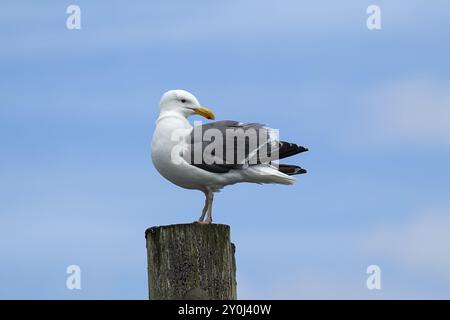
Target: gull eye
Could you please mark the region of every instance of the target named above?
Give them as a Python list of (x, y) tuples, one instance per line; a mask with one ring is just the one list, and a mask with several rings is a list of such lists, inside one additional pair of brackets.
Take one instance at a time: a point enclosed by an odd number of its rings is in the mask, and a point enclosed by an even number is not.
[(181, 102), (184, 103), (186, 102), (186, 99), (181, 99)]

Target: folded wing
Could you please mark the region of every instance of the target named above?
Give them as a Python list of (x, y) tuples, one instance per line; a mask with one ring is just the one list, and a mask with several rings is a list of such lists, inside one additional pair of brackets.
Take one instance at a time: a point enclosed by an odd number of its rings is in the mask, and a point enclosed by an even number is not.
[(276, 130), (266, 127), (262, 124), (258, 123), (243, 123), (231, 120), (225, 120), (194, 126), (186, 141), (188, 147), (183, 154), (184, 159), (189, 163), (195, 166), (210, 172), (219, 173), (226, 173), (233, 169), (240, 169), (259, 164), (270, 164), (272, 161), (285, 158), (308, 150), (296, 144), (283, 141), (280, 141)]

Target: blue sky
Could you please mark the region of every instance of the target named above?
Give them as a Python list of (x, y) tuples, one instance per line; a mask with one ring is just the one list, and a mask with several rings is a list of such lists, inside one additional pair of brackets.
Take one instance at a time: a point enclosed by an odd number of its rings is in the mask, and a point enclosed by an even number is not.
[[(159, 98), (166, 90), (180, 88), (191, 91), (220, 118), (262, 123), (280, 129), (280, 137), (310, 147), (310, 152), (291, 159), (309, 170), (294, 186), (237, 185), (226, 189), (215, 197), (214, 221), (231, 225), (232, 240), (237, 246), (238, 297), (255, 299), (354, 298), (450, 298), (450, 104), (450, 26), (448, 1), (312, 1), (241, 1), (162, 1), (95, 1), (1, 1), (0, 20), (0, 299), (147, 299), (147, 284), (144, 230), (150, 226), (190, 222), (198, 217), (204, 201), (201, 192), (182, 190), (161, 178), (150, 162), (150, 141), (158, 111)], [(374, 3), (381, 7), (382, 30), (370, 31), (366, 28), (366, 7)], [(66, 266), (78, 264), (82, 271), (82, 290), (66, 290)], [(75, 3), (81, 7), (82, 30), (66, 29), (66, 6)], [(378, 264), (382, 271), (382, 290), (366, 289), (366, 266)]]

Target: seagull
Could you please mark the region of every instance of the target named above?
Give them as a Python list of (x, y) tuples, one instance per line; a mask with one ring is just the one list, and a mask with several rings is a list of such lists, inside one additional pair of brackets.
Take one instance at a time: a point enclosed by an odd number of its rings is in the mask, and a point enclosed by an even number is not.
[(243, 123), (238, 121), (226, 120), (191, 125), (187, 118), (193, 115), (199, 115), (207, 119), (214, 120), (216, 116), (208, 107), (202, 106), (194, 95), (184, 90), (171, 90), (164, 93), (160, 101), (160, 111), (152, 138), (151, 149), (152, 162), (157, 170), (165, 179), (182, 188), (198, 190), (205, 194), (205, 205), (197, 222), (201, 224), (212, 224), (212, 208), (214, 193), (229, 185), (244, 182), (263, 184), (270, 183), (290, 185), (296, 180), (291, 176), (306, 173), (304, 169), (296, 165), (278, 164), (278, 160), (309, 150), (299, 145), (279, 140), (275, 130), (258, 123)]

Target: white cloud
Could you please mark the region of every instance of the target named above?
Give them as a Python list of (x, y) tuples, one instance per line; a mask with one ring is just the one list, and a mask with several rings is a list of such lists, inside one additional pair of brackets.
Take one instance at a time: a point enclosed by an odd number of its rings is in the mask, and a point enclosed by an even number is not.
[(344, 32), (352, 33), (366, 30), (357, 27), (358, 15), (362, 18), (361, 27), (365, 22), (365, 13), (356, 2), (347, 4), (326, 2), (315, 4), (305, 4), (292, 0), (285, 0), (276, 3), (249, 0), (245, 1), (230, 1), (213, 4), (207, 1), (194, 6), (187, 2), (151, 4), (144, 2), (132, 5), (125, 1), (108, 5), (80, 2), (82, 26), (81, 31), (69, 31), (65, 28), (66, 6), (59, 5), (38, 6), (31, 4), (28, 10), (10, 4), (0, 13), (0, 17), (5, 16), (4, 24), (17, 28), (14, 35), (7, 33), (3, 40), (5, 48), (14, 56), (32, 50), (34, 55), (67, 49), (79, 52), (129, 47), (151, 47), (163, 45), (171, 45), (175, 47), (196, 45), (195, 41), (215, 41), (268, 39), (281, 36), (289, 38), (336, 34)]
[(330, 265), (328, 270), (321, 268), (314, 269), (302, 268), (294, 272), (276, 274), (272, 279), (267, 279), (263, 282), (250, 281), (249, 277), (241, 274), (238, 278), (238, 299), (320, 299), (324, 300), (335, 299), (420, 299), (432, 297), (433, 293), (429, 291), (422, 291), (416, 287), (400, 282), (390, 283), (382, 277), (382, 286), (387, 285), (380, 290), (369, 290), (366, 286), (367, 275), (365, 272), (365, 266), (360, 265), (360, 268), (349, 268), (352, 270), (342, 270), (334, 265)]
[[(450, 205), (442, 208), (425, 210), (416, 214), (407, 215), (403, 222), (393, 222), (373, 228), (367, 227), (357, 230), (341, 230), (337, 227), (336, 232), (319, 232), (315, 229), (299, 229), (296, 234), (288, 230), (284, 236), (264, 232), (267, 236), (267, 240), (251, 242), (251, 239), (258, 239), (257, 235), (249, 234), (247, 239), (238, 239), (238, 260), (260, 261), (258, 269), (260, 276), (253, 275), (253, 270), (240, 270), (238, 274), (238, 285), (240, 298), (265, 299), (417, 299), (443, 298), (448, 297), (448, 290), (450, 283)], [(379, 264), (382, 270), (382, 290), (367, 290), (366, 285), (367, 276), (366, 269), (369, 264)], [(278, 262), (270, 261), (270, 268), (264, 266), (262, 257), (266, 252), (271, 252), (270, 257)]]
[[(15, 29), (13, 34), (3, 30), (3, 45), (5, 49), (2, 55), (15, 56), (31, 52), (35, 55), (52, 52), (60, 53), (61, 49), (79, 52), (93, 52), (97, 54), (99, 49), (146, 47), (169, 45), (176, 47), (183, 45), (193, 46), (195, 41), (264, 40), (283, 37), (288, 41), (321, 37), (325, 40), (339, 36), (343, 38), (367, 34), (366, 23), (366, 5), (358, 1), (334, 2), (322, 0), (308, 3), (291, 0), (286, 0), (275, 2), (265, 2), (254, 0), (228, 1), (219, 3), (203, 2), (194, 6), (190, 3), (183, 2), (152, 4), (141, 2), (131, 5), (125, 1), (118, 1), (107, 5), (84, 1), (79, 2), (82, 12), (82, 30), (70, 32), (65, 28), (66, 8), (63, 4), (54, 5), (30, 2), (27, 6), (20, 6), (10, 3), (0, 14), (0, 20), (7, 30)], [(380, 3), (382, 11), (382, 20), (391, 33), (408, 31), (408, 34), (445, 26), (448, 3), (444, 2), (436, 4), (427, 3), (411, 5), (407, 1), (395, 3), (389, 2)]]
[(403, 224), (380, 228), (363, 237), (363, 246), (366, 253), (378, 255), (389, 259), (403, 267), (409, 272), (414, 271), (436, 280), (450, 282), (450, 207), (442, 209), (430, 210)]
[(412, 144), (450, 147), (450, 82), (441, 82), (436, 80), (422, 79), (407, 79), (372, 91), (365, 100), (368, 111), (363, 122), (368, 125), (365, 129), (373, 142), (387, 145)]

